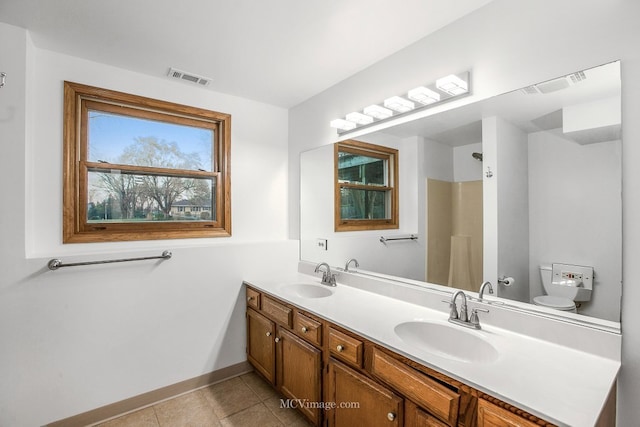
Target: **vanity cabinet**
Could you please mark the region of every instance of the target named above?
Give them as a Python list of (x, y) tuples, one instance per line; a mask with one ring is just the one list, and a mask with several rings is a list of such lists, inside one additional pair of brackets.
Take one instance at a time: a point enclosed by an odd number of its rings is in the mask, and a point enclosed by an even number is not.
[(322, 341), (322, 323), (299, 310), (296, 310), (285, 303), (263, 294), (251, 288), (246, 289), (247, 310), (246, 314), (247, 324), (247, 359), (254, 366), (255, 370), (269, 382), (287, 398), (295, 400), (295, 406), (315, 425), (319, 426), (322, 421), (322, 409), (316, 404), (322, 401), (322, 385), (323, 353), (319, 346)]
[(404, 409), (405, 413), (405, 427), (445, 427), (448, 426), (418, 406), (410, 400), (406, 400)]
[[(338, 427), (367, 426), (446, 427), (513, 427), (554, 426), (549, 423), (419, 363), (398, 354), (327, 320), (307, 312), (303, 309), (247, 285), (247, 358), (257, 371), (287, 398), (296, 399), (300, 411), (316, 426)], [(334, 407), (325, 411), (324, 406)]]
[[(438, 425), (457, 426), (459, 411), (460, 395), (454, 387), (448, 387), (443, 384), (416, 370), (378, 348), (373, 346), (367, 346), (367, 369), (372, 376), (387, 384), (415, 403), (418, 410), (431, 418), (439, 419), (444, 423)], [(428, 419), (424, 416), (417, 419)]]
[(517, 414), (505, 409), (482, 398), (478, 398), (478, 427), (539, 427), (540, 425), (522, 417)]
[(247, 346), (246, 348), (248, 360), (261, 375), (270, 383), (275, 384), (275, 323), (252, 309), (248, 308), (246, 313), (247, 333)]
[(330, 359), (328, 365), (327, 394), (328, 402), (336, 402), (336, 408), (327, 412), (328, 426), (332, 427), (349, 426), (385, 426), (394, 427), (403, 425), (403, 399), (392, 391), (336, 360)]
[(288, 398), (311, 404), (298, 405), (300, 410), (309, 420), (318, 425), (321, 420), (321, 410), (315, 403), (321, 401), (322, 361), (322, 351), (301, 339), (285, 328), (278, 326), (277, 330), (276, 355), (276, 384), (281, 393)]
[(335, 327), (330, 326), (328, 329), (328, 346), (330, 355), (345, 362), (354, 367), (361, 368), (363, 363), (363, 353), (364, 345), (363, 341), (356, 338), (346, 333), (339, 330)]

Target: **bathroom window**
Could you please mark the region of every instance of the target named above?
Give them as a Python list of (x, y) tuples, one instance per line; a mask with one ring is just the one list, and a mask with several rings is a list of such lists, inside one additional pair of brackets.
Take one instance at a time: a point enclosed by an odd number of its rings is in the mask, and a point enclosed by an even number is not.
[(398, 195), (397, 191), (398, 171), (398, 151), (391, 148), (352, 140), (348, 140), (335, 144), (334, 170), (335, 174), (335, 231), (347, 231), (389, 229), (398, 228)]
[(64, 82), (64, 176), (63, 241), (67, 243), (231, 236), (230, 194), (230, 115), (211, 111), (73, 83)]

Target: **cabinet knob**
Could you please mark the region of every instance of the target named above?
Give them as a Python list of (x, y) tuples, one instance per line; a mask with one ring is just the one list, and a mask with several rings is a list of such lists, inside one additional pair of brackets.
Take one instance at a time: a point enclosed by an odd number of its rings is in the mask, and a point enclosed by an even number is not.
[(344, 346), (342, 345), (338, 345), (336, 348), (336, 349), (338, 352), (342, 352), (344, 350)]
[(266, 331), (266, 335), (267, 337), (271, 336), (272, 333), (268, 331), (267, 333)]
[(277, 337), (273, 340), (277, 343), (280, 341), (280, 338)]
[(396, 418), (396, 414), (392, 412), (389, 412), (387, 415), (388, 420), (390, 421), (394, 421)]
[(247, 301), (250, 302), (255, 298), (253, 296), (249, 296), (248, 298), (247, 296)]
[(301, 326), (301, 330), (303, 333), (307, 333), (308, 330), (307, 327), (303, 326), (302, 328)]

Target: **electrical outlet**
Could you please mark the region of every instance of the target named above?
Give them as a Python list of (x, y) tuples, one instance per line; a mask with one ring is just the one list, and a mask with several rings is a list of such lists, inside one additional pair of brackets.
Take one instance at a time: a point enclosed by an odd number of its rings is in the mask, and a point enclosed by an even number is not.
[(568, 271), (562, 271), (561, 276), (561, 278), (567, 280), (567, 279), (574, 280), (581, 282), (583, 281), (583, 276), (581, 273), (577, 273)]
[(322, 250), (328, 250), (327, 245), (327, 239), (319, 239), (321, 238), (317, 239), (317, 247)]

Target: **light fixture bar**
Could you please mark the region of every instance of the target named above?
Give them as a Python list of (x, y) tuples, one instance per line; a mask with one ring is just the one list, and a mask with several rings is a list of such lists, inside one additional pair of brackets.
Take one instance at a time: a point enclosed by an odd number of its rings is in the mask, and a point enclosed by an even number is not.
[(440, 90), (451, 95), (460, 95), (468, 92), (468, 83), (457, 76), (453, 74), (451, 74), (436, 81), (436, 87)]
[(426, 105), (434, 103), (440, 101), (441, 97), (439, 93), (432, 90), (423, 86), (420, 86), (413, 89), (408, 92), (408, 98), (415, 101), (419, 102), (422, 104)]
[(395, 96), (385, 99), (384, 104), (385, 107), (395, 111), (401, 113), (407, 112), (412, 110), (415, 108), (415, 104), (413, 102), (398, 96)]
[(416, 87), (410, 90), (404, 96), (393, 96), (386, 99), (380, 104), (373, 104), (364, 108), (362, 112), (353, 112), (346, 115), (345, 119), (335, 119), (330, 122), (330, 126), (337, 129), (340, 135), (359, 128), (369, 126), (388, 119), (393, 119), (409, 112), (430, 108), (435, 105), (451, 100), (459, 96), (470, 94), (470, 71), (457, 74), (451, 74), (436, 80), (436, 82)]
[(393, 111), (387, 108), (374, 104), (364, 108), (363, 113), (376, 119), (381, 120), (391, 117), (393, 115)]
[(351, 130), (356, 128), (356, 123), (342, 119), (335, 119), (330, 122), (330, 126), (337, 129), (345, 131)]
[(348, 114), (347, 113), (346, 120), (355, 123), (359, 125), (364, 125), (368, 124), (373, 123), (374, 119), (373, 117), (357, 112), (353, 112)]

